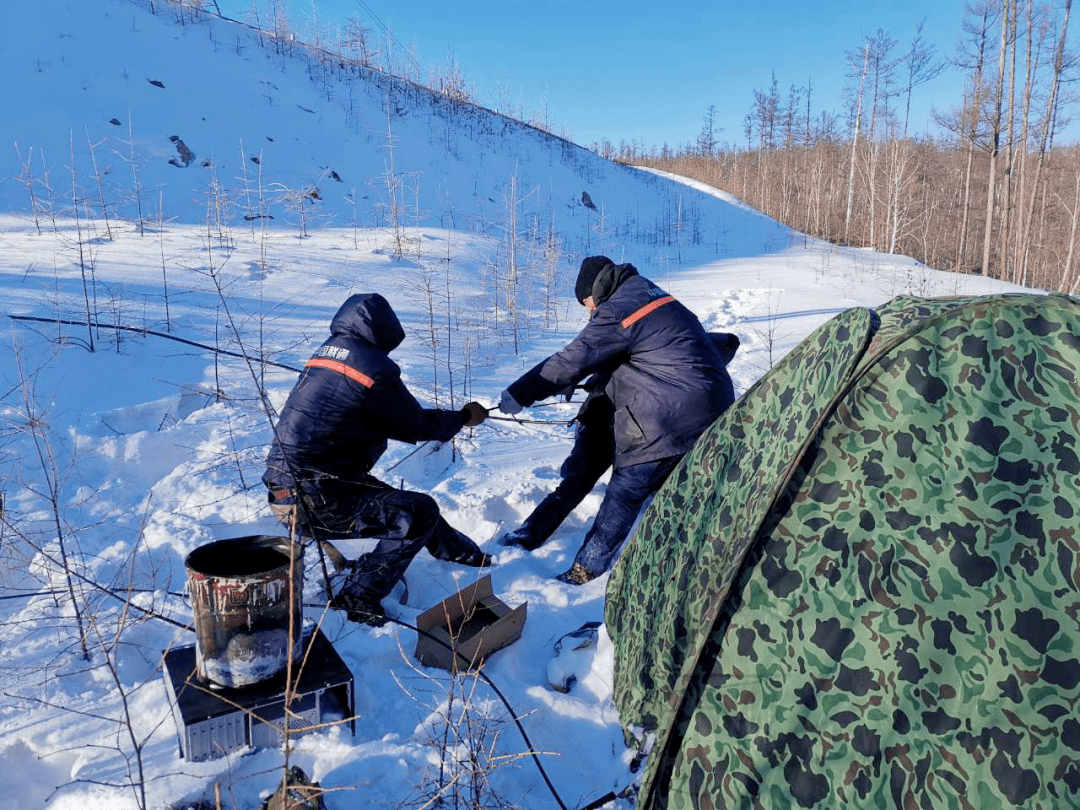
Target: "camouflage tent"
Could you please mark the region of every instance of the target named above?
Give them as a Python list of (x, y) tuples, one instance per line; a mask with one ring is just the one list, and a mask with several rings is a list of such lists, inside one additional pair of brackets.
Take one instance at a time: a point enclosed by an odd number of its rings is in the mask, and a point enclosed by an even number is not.
[(606, 622), (615, 645), (615, 697), (623, 727), (655, 734), (638, 798), (638, 810), (698, 808), (1080, 808), (1080, 302), (1062, 295), (1005, 295), (962, 299), (899, 298), (876, 311), (853, 308), (824, 325), (785, 358), (709, 429), (655, 499), (608, 581)]

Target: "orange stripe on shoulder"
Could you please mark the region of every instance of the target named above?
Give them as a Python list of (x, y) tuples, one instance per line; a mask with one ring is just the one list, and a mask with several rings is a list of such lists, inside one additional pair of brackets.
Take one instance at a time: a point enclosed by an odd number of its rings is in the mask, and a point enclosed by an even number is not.
[(628, 328), (635, 323), (657, 309), (676, 300), (673, 296), (669, 295), (656, 300), (646, 305), (625, 318), (620, 322), (624, 328)]
[(370, 377), (355, 369), (341, 362), (332, 360), (325, 358), (312, 358), (306, 364), (305, 368), (321, 368), (333, 371), (341, 374), (355, 381), (368, 388), (374, 387), (374, 380)]

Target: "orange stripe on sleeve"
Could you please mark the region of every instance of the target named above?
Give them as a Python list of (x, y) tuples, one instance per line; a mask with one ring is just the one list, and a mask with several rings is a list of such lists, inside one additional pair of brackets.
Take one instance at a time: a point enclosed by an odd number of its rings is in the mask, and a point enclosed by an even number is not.
[(341, 374), (368, 388), (374, 387), (374, 380), (361, 372), (341, 362), (332, 360), (325, 358), (312, 358), (306, 364), (305, 368), (321, 368), (333, 371)]
[(622, 320), (621, 324), (624, 328), (628, 328), (635, 323), (657, 309), (676, 300), (673, 296), (668, 296), (658, 299), (643, 307), (633, 313)]

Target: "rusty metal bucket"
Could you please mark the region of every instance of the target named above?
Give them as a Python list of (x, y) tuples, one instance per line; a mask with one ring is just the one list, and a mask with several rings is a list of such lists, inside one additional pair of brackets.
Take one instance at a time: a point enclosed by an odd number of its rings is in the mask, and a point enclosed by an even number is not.
[(293, 660), (298, 660), (301, 652), (302, 598), (303, 569), (301, 548), (294, 545), (295, 563), (290, 587), (290, 539), (283, 537), (257, 535), (217, 541), (195, 548), (186, 558), (188, 589), (195, 621), (197, 674), (203, 681), (230, 688), (248, 686), (275, 676), (286, 668), (289, 646), (290, 604), (292, 608)]

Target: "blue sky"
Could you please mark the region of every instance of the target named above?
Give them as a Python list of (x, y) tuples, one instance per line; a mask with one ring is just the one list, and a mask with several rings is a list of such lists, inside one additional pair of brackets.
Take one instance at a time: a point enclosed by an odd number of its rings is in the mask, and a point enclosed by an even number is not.
[[(695, 141), (709, 105), (716, 105), (720, 141), (743, 143), (743, 119), (753, 103), (753, 90), (767, 90), (774, 72), (782, 95), (792, 85), (812, 85), (812, 112), (841, 111), (846, 53), (882, 28), (898, 41), (896, 56), (907, 48), (921, 19), (925, 19), (924, 35), (945, 59), (953, 55), (961, 30), (963, 0), (897, 2), (893, 0), (820, 0), (811, 4), (786, 0), (765, 3), (694, 0), (666, 3), (647, 0), (407, 0), (284, 0), (295, 29), (309, 33), (314, 12), (324, 26), (354, 17), (373, 30), (385, 25), (403, 47), (413, 48), (424, 71), (446, 64), (451, 55), (486, 106), (505, 106), (548, 121), (554, 131), (586, 145), (603, 139), (670, 146)], [(913, 103), (913, 128), (918, 133), (930, 127), (932, 105), (942, 109), (957, 104), (962, 80), (953, 70), (920, 89)], [(241, 16), (251, 8), (252, 0), (218, 0), (225, 14)], [(257, 0), (260, 9), (269, 9), (272, 0)]]

